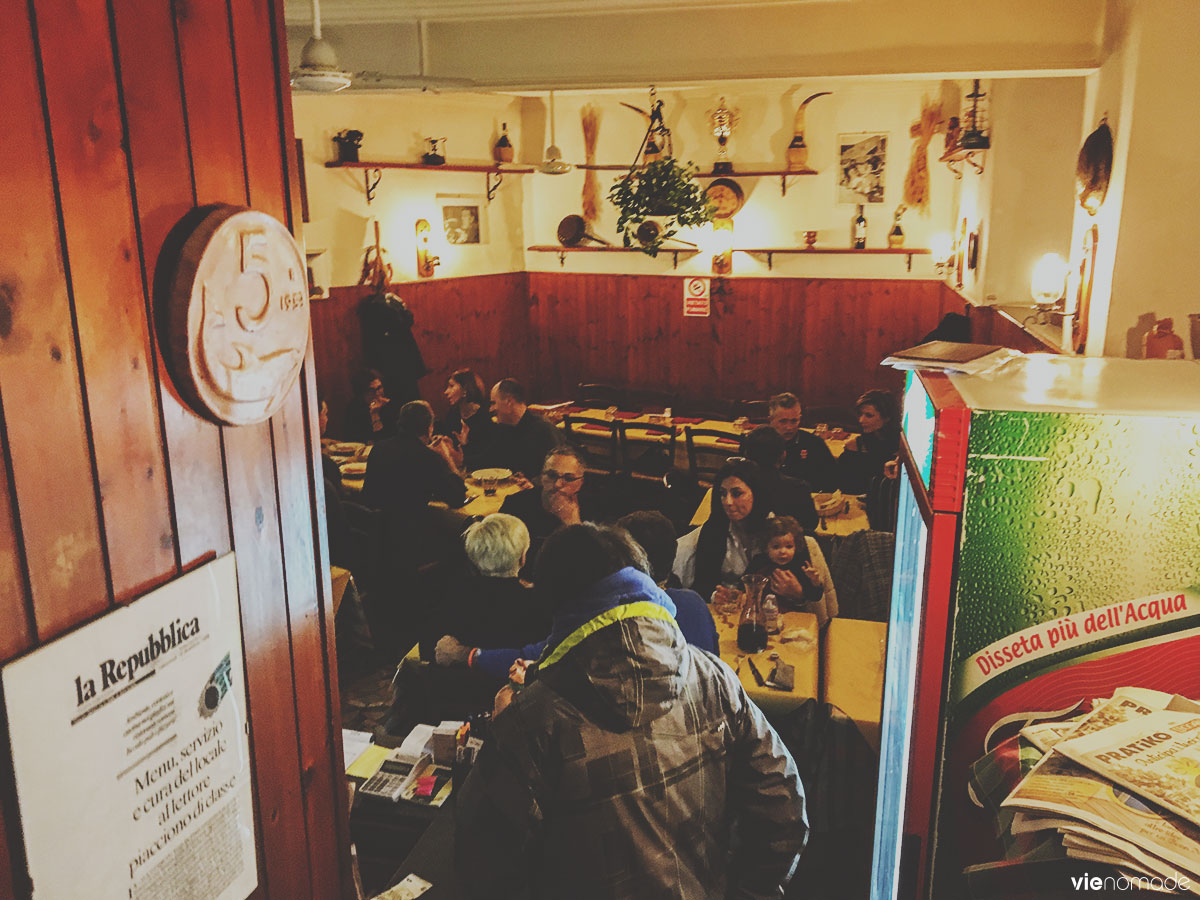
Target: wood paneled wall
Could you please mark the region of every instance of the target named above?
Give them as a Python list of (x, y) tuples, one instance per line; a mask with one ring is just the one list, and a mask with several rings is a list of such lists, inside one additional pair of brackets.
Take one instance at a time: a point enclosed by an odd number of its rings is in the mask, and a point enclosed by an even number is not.
[[(322, 497), (317, 478), (315, 391), (311, 352), (300, 381), (274, 419), (259, 426), (222, 429), (185, 408), (165, 371), (153, 327), (152, 287), (158, 253), (171, 226), (194, 205), (216, 202), (250, 205), (291, 224), (295, 171), (282, 0), (119, 0), (82, 4), (69, 0), (33, 0), (0, 29), (0, 55), (9, 81), (0, 113), (0, 162), (7, 206), (0, 229), (0, 661), (8, 660), (134, 598), (215, 554), (237, 551), (254, 766), (260, 887), (254, 897), (288, 900), (350, 896), (348, 848)], [(29, 895), (6, 738), (0, 741), (0, 900)]]
[[(432, 374), (422, 381), (422, 394), (438, 408), (446, 375), (460, 364), (475, 367), (489, 382), (509, 374), (526, 381), (538, 401), (569, 399), (578, 383), (593, 381), (674, 391), (696, 405), (715, 399), (758, 399), (781, 389), (795, 390), (809, 405), (851, 407), (855, 398), (869, 387), (902, 387), (902, 376), (877, 364), (891, 351), (910, 346), (935, 327), (945, 312), (963, 310), (964, 302), (939, 282), (903, 280), (759, 278), (730, 280), (732, 293), (713, 298), (710, 318), (683, 318), (682, 277), (516, 273), (395, 285), (416, 316), (415, 333)], [(331, 406), (331, 433), (338, 434), (340, 412), (350, 395), (350, 376), (362, 367), (361, 337), (355, 308), (365, 288), (333, 288), (330, 299), (314, 303), (314, 329), (319, 389)]]
[[(531, 355), (532, 344), (529, 324), (527, 278), (524, 272), (405, 283), (391, 287), (415, 315), (414, 333), (430, 374), (420, 382), (422, 396), (440, 412), (446, 404), (441, 396), (449, 374), (459, 367), (471, 367), (491, 383), (509, 375), (533, 386), (538, 377), (537, 366)], [(369, 287), (333, 287), (327, 298), (314, 301), (312, 308), (318, 394), (330, 404), (330, 434), (341, 434), (343, 410), (351, 398), (353, 377), (364, 369), (362, 335), (356, 307), (370, 291)]]

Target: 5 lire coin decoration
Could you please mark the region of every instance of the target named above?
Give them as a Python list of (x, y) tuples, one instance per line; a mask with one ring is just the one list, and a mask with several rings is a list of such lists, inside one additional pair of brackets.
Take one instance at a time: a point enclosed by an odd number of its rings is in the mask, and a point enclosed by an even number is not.
[(259, 211), (225, 205), (217, 205), (195, 209), (174, 228), (159, 257), (156, 288), (162, 344), (167, 350), (167, 363), (178, 391), (197, 414), (223, 424), (244, 425), (265, 421), (276, 411), (296, 382), (307, 350), (310, 322), (305, 258), (293, 237), (279, 220)]

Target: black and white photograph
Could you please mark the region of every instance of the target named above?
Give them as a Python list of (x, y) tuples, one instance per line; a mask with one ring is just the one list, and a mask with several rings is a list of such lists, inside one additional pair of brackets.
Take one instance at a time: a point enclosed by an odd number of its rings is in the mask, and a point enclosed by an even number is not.
[(441, 218), (447, 244), (456, 245), (475, 245), (487, 243), (485, 216), (486, 205), (482, 198), (471, 195), (438, 195), (438, 202), (441, 209)]
[(885, 196), (887, 134), (860, 133), (839, 135), (840, 156), (839, 160), (840, 170), (837, 202), (843, 204), (883, 204)]

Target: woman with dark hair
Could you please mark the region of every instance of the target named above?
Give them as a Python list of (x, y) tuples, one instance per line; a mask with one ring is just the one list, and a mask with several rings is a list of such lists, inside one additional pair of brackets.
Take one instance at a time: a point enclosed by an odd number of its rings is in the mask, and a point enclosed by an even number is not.
[(369, 369), (353, 378), (355, 396), (347, 406), (345, 434), (348, 440), (369, 443), (393, 436), (396, 432), (396, 421), (399, 405), (393, 403), (386, 393), (382, 377), (376, 369)]
[(470, 368), (460, 368), (449, 376), (444, 394), (451, 408), (439, 419), (435, 430), (456, 440), (463, 454), (463, 466), (469, 471), (482, 464), (488, 443), (492, 439), (494, 426), (488, 406), (485, 386), (482, 378)]
[(899, 452), (900, 423), (894, 398), (889, 392), (876, 389), (867, 391), (858, 398), (856, 406), (861, 435), (848, 442), (838, 461), (842, 491), (853, 494), (866, 494), (876, 479), (884, 477), (886, 464), (896, 458)]
[(738, 581), (747, 570), (751, 560), (766, 551), (766, 523), (772, 504), (761, 468), (752, 461), (736, 457), (728, 460), (714, 476), (711, 511), (704, 525), (680, 539), (674, 571), (683, 584), (706, 598), (722, 593)]

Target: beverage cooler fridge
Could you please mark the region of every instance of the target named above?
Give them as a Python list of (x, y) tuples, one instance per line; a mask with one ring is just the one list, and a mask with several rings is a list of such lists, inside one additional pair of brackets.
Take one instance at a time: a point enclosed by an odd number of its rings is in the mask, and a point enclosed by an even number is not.
[(1062, 710), (1130, 685), (1200, 698), (1200, 362), (1142, 361), (1033, 355), (1013, 360), (988, 376), (909, 371), (904, 395), (901, 481), (884, 691), (872, 891), (872, 899), (969, 897), (963, 867), (1000, 859), (1004, 854), (990, 816), (969, 796), (968, 777), (994, 726), (1030, 711)]

